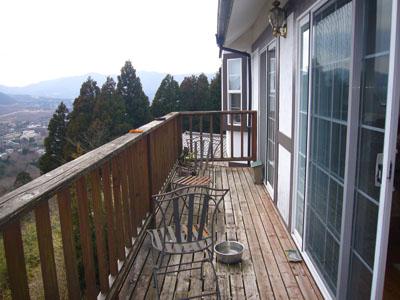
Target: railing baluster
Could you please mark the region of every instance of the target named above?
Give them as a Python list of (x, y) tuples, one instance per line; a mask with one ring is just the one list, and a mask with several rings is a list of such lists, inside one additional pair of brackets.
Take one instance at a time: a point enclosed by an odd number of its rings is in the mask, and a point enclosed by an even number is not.
[(72, 221), (71, 198), (69, 188), (65, 188), (57, 194), (61, 229), (63, 248), (67, 282), (68, 291), (68, 295), (70, 299), (78, 299), (81, 297), (78, 273), (74, 239), (73, 238), (73, 226)]
[(213, 119), (214, 115), (212, 114), (209, 115), (210, 119), (209, 123), (210, 121), (209, 129), (210, 133), (208, 134), (210, 134), (209, 139), (210, 137), (210, 142), (209, 147), (212, 147), (209, 149), (211, 156), (211, 158), (214, 159), (214, 155), (213, 142)]
[(234, 156), (234, 139), (233, 141), (234, 137), (234, 115), (232, 112), (230, 115), (230, 135), (231, 139), (230, 144), (231, 152), (230, 150), (231, 154), (231, 158), (235, 157)]
[(152, 213), (151, 194), (152, 189), (151, 182), (151, 171), (149, 161), (149, 155), (147, 139), (143, 139), (137, 144), (138, 154), (139, 155), (135, 155), (134, 166), (135, 166), (134, 170), (135, 178), (138, 178), (138, 186), (140, 186), (136, 193), (137, 196), (140, 200), (137, 202), (139, 207), (138, 212), (140, 212), (139, 218), (140, 224), (146, 213)]
[(251, 159), (254, 160), (256, 160), (257, 156), (257, 112), (253, 112), (252, 115), (251, 121), (252, 139), (252, 155)]
[(136, 209), (137, 211), (136, 198), (135, 193), (139, 186), (135, 184), (134, 165), (134, 158), (135, 154), (134, 151), (137, 147), (136, 145), (132, 145), (127, 151), (127, 159), (128, 177), (129, 189), (130, 205), (131, 225), (131, 229), (132, 237), (136, 237), (137, 235), (137, 228), (138, 224), (137, 215)]
[(6, 227), (3, 232), (3, 238), (7, 268), (11, 290), (13, 300), (14, 299), (30, 299), (26, 269), (21, 230), (20, 223), (19, 221), (15, 221)]
[(107, 163), (103, 165), (102, 170), (103, 189), (104, 195), (105, 211), (107, 218), (107, 236), (109, 256), (109, 264), (110, 272), (112, 276), (116, 276), (118, 271), (117, 263), (116, 246), (115, 230), (114, 217), (114, 211), (113, 207), (112, 198), (110, 174), (110, 166), (108, 161)]
[(99, 272), (100, 285), (100, 289), (103, 294), (107, 293), (109, 289), (108, 277), (109, 271), (108, 271), (106, 251), (105, 247), (104, 230), (104, 222), (103, 211), (102, 207), (101, 202), (100, 181), (99, 170), (95, 169), (97, 170), (92, 171), (90, 175), (92, 195), (94, 216), (94, 221), (96, 236), (96, 245), (98, 262)]
[(241, 158), (245, 157), (244, 156), (244, 114), (242, 113), (241, 112), (240, 117), (241, 124), (240, 127), (241, 145)]
[(83, 262), (85, 278), (87, 298), (90, 299), (94, 299), (97, 297), (96, 284), (95, 270), (93, 253), (92, 236), (89, 223), (89, 207), (87, 191), (86, 185), (86, 181), (84, 175), (76, 181), (77, 200), (78, 212), (80, 232), (80, 236), (82, 251)]
[(221, 112), (219, 115), (220, 115), (220, 153), (221, 151), (220, 156), (222, 160), (224, 157), (224, 144), (223, 140), (224, 138), (223, 134), (223, 130), (225, 123), (224, 116)]
[(193, 138), (192, 134), (193, 124), (193, 117), (191, 114), (189, 117), (189, 126), (190, 142), (190, 152), (193, 152)]
[(59, 292), (58, 287), (56, 267), (54, 257), (54, 252), (50, 218), (49, 205), (48, 201), (44, 201), (35, 208), (35, 216), (37, 235), (41, 267), (44, 291), (45, 299), (59, 299)]
[(201, 114), (199, 117), (199, 123), (200, 139), (200, 151), (201, 153), (200, 152), (201, 163), (203, 160), (203, 149), (204, 151), (203, 144), (203, 117)]
[(132, 245), (132, 235), (131, 231), (132, 227), (131, 223), (129, 203), (129, 197), (127, 177), (128, 176), (127, 169), (127, 162), (128, 164), (127, 156), (124, 150), (119, 156), (119, 164), (121, 172), (120, 173), (121, 177), (122, 195), (123, 214), (124, 222), (124, 228), (125, 236), (124, 234), (125, 246), (126, 248), (130, 248)]
[(124, 238), (124, 234), (122, 208), (121, 199), (120, 180), (119, 169), (118, 158), (114, 157), (112, 160), (112, 179), (113, 195), (115, 210), (116, 226), (115, 230), (117, 239), (117, 257), (121, 262), (125, 260)]

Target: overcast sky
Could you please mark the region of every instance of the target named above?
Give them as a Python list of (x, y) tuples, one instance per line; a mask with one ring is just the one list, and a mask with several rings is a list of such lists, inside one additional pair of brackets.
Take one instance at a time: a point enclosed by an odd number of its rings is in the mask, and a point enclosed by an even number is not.
[(81, 75), (90, 72), (99, 72), (107, 75), (118, 73), (124, 62), (129, 59), (137, 70), (168, 72), (173, 74), (203, 72), (211, 73), (216, 72), (219, 66), (218, 51), (215, 40), (217, 7), (217, 0), (73, 0), (12, 0), (0, 2), (0, 84), (16, 86), (67, 76)]

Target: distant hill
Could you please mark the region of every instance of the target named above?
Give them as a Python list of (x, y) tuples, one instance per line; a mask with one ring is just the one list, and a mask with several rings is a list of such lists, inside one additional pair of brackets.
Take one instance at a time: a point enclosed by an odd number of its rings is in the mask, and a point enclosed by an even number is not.
[(4, 93), (1, 93), (0, 91), (0, 105), (10, 105), (14, 104), (15, 100), (10, 96)]
[[(43, 81), (25, 86), (21, 87), (9, 87), (0, 85), (0, 92), (10, 95), (29, 95), (33, 97), (43, 97), (52, 99), (56, 98), (63, 99), (73, 99), (77, 97), (82, 83), (90, 76), (101, 86), (104, 82), (106, 78), (106, 75), (95, 73), (89, 73), (84, 75), (78, 76), (67, 77), (56, 79)], [(137, 73), (141, 80), (144, 91), (151, 102), (162, 80), (166, 75), (166, 73), (139, 71)], [(179, 74), (177, 75), (173, 75), (175, 79), (180, 83), (187, 74)], [(214, 74), (206, 74), (210, 80)], [(116, 80), (117, 80), (117, 75), (110, 75)]]
[(72, 108), (73, 99), (62, 99), (54, 97), (33, 96), (29, 95), (15, 95), (7, 94), (0, 92), (0, 115), (8, 114), (19, 111), (31, 110), (47, 110), (54, 111), (62, 100), (66, 104), (68, 108)]

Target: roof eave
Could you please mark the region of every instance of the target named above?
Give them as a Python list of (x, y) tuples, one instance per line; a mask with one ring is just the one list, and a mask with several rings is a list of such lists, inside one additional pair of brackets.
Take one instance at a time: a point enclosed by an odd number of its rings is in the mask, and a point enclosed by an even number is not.
[(219, 0), (218, 3), (218, 7), (217, 26), (217, 30), (216, 39), (218, 46), (224, 46), (227, 31), (232, 10), (233, 2), (233, 0)]

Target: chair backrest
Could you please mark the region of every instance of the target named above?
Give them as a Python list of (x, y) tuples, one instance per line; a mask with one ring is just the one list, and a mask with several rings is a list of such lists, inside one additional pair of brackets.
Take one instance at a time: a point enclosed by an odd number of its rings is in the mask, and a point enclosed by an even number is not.
[(205, 134), (201, 139), (200, 136), (195, 136), (186, 139), (187, 148), (191, 151), (194, 156), (194, 159), (196, 163), (196, 167), (200, 170), (207, 169), (210, 161), (213, 167), (214, 160), (212, 159), (216, 156), (216, 152), (219, 146), (219, 141), (215, 139), (211, 140), (209, 135)]
[(173, 230), (174, 238), (172, 239), (166, 238), (166, 234), (164, 234), (164, 240), (161, 242), (164, 248), (166, 244), (181, 244), (197, 242), (208, 240), (214, 244), (215, 225), (219, 211), (218, 207), (229, 190), (225, 189), (215, 189), (204, 186), (188, 186), (174, 190), (170, 192), (153, 196), (156, 208), (160, 211), (157, 215), (162, 219), (157, 220), (158, 225), (161, 230)]

